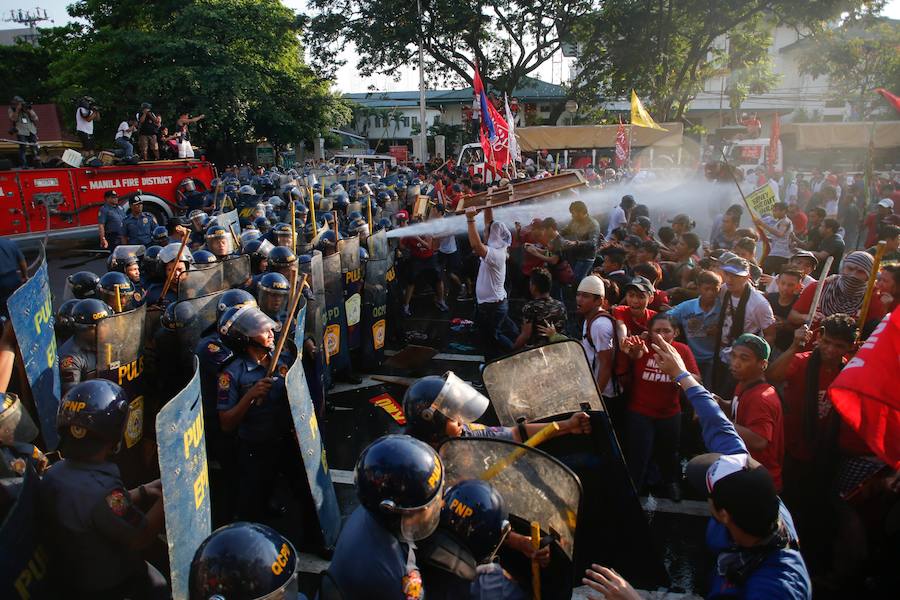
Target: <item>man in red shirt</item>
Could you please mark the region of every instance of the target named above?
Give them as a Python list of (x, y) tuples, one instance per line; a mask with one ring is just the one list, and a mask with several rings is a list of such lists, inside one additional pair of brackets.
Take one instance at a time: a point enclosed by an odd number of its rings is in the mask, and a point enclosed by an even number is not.
[(783, 415), (781, 402), (775, 389), (766, 381), (765, 376), (770, 350), (769, 344), (761, 337), (746, 333), (738, 337), (731, 346), (730, 371), (737, 383), (734, 396), (730, 403), (720, 400), (726, 413), (731, 415), (736, 430), (746, 445), (752, 457), (767, 468), (778, 491), (782, 488), (782, 468), (784, 449)]
[[(655, 289), (648, 279), (639, 275), (623, 286), (624, 304), (613, 308), (612, 313), (616, 321), (624, 325), (627, 335), (637, 335), (647, 332), (648, 321), (657, 313), (647, 308), (649, 301), (654, 297)], [(624, 340), (624, 334), (619, 338)]]

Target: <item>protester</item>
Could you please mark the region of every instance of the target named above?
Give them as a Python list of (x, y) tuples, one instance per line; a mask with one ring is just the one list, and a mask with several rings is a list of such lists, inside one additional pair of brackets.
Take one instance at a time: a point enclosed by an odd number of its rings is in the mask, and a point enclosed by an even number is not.
[(562, 236), (568, 240), (566, 246), (569, 250), (571, 258), (573, 273), (573, 280), (580, 282), (592, 269), (596, 256), (596, 252), (602, 236), (599, 223), (589, 215), (586, 205), (581, 201), (575, 201), (570, 204), (569, 209), (571, 220), (561, 231)]
[(791, 342), (795, 328), (788, 319), (790, 312), (799, 296), (801, 289), (802, 274), (798, 271), (792, 270), (784, 270), (779, 275), (777, 279), (778, 292), (766, 294), (766, 298), (771, 306), (775, 321), (776, 333), (773, 345), (780, 353), (786, 351)]
[(537, 346), (553, 341), (557, 334), (564, 334), (567, 330), (567, 315), (565, 305), (560, 301), (550, 296), (552, 278), (548, 270), (540, 267), (531, 272), (529, 284), (532, 299), (522, 307), (522, 326), (518, 337), (513, 345), (512, 350)]

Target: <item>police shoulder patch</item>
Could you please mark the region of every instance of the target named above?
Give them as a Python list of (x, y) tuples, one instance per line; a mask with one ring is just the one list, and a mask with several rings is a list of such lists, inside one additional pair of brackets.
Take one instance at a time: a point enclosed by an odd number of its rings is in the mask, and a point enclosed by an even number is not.
[(283, 377), (286, 376), (286, 375), (288, 371), (288, 367), (284, 365), (279, 365), (278, 370), (279, 374)]
[(115, 489), (106, 496), (106, 501), (112, 512), (118, 516), (121, 517), (125, 515), (129, 506), (129, 500), (126, 492), (122, 489)]
[(62, 369), (69, 369), (74, 368), (75, 364), (74, 358), (71, 356), (64, 356), (60, 361), (59, 367)]
[(420, 573), (417, 569), (411, 571), (404, 576), (402, 580), (402, 586), (404, 597), (408, 600), (419, 600), (424, 597), (423, 590), (424, 592), (422, 578)]
[(207, 350), (212, 353), (217, 353), (219, 352), (221, 348), (217, 345), (214, 343), (210, 342), (207, 347)]
[(220, 390), (225, 391), (229, 389), (231, 384), (231, 378), (229, 374), (224, 372), (219, 375), (218, 384)]

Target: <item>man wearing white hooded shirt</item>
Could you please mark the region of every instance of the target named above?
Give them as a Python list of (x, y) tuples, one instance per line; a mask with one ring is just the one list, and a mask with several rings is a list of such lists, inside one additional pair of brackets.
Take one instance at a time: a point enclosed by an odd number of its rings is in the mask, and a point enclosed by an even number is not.
[(487, 244), (483, 243), (474, 221), (478, 211), (470, 206), (466, 211), (468, 226), (468, 236), (473, 252), (481, 258), (475, 288), (478, 325), (486, 344), (485, 354), (492, 356), (502, 354), (511, 350), (518, 335), (517, 327), (508, 316), (508, 306), (507, 295), (504, 285), (506, 274), (507, 250), (512, 240), (511, 233), (505, 224), (493, 221), (491, 208), (484, 209), (484, 229), (487, 239)]

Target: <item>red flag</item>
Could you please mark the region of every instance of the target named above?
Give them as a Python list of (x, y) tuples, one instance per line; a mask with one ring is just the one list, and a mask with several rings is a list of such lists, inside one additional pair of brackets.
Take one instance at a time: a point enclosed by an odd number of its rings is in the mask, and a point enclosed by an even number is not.
[(846, 423), (861, 436), (876, 455), (893, 469), (900, 469), (900, 396), (897, 392), (897, 374), (900, 369), (900, 310), (895, 310), (884, 318), (857, 353), (848, 363), (829, 388), (831, 401)]
[(476, 66), (473, 79), (473, 90), (476, 98), (481, 108), (480, 135), (480, 142), (485, 155), (485, 163), (495, 169), (499, 170), (509, 163), (509, 132), (507, 123), (496, 108), (493, 103), (488, 100), (478, 71)]
[(630, 146), (625, 126), (620, 120), (616, 135), (615, 156), (615, 164), (617, 168), (622, 167), (627, 164), (630, 151)]
[(900, 111), (900, 97), (895, 95), (883, 88), (876, 88), (874, 91), (878, 93), (884, 97), (899, 113)]
[(769, 175), (771, 176), (775, 173), (779, 154), (780, 136), (780, 117), (776, 111), (774, 117), (770, 139), (769, 150), (767, 158), (767, 163)]

